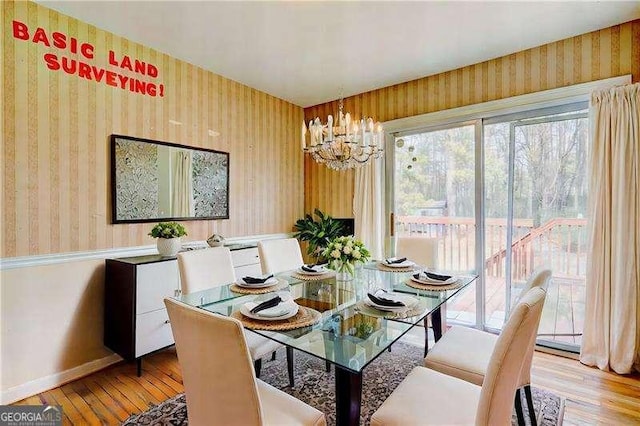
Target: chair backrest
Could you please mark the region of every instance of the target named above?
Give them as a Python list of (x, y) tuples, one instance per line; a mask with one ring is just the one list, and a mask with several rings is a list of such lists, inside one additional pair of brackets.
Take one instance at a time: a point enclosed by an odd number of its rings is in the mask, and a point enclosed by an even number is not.
[[(534, 271), (525, 284), (520, 294), (521, 297), (528, 293), (533, 288), (537, 287), (546, 290), (552, 273), (549, 269), (539, 269)], [(531, 341), (529, 344), (528, 351), (522, 368), (519, 386), (529, 385), (531, 380), (530, 373), (537, 335), (537, 327), (536, 329), (536, 333), (533, 334)]]
[(550, 279), (552, 274), (551, 270), (539, 268), (533, 272), (526, 282), (521, 291), (520, 296), (521, 297), (527, 294), (532, 288), (539, 287), (545, 290), (547, 290), (548, 283)]
[(187, 294), (231, 283), (236, 279), (231, 256), (229, 249), (225, 247), (210, 248), (190, 251), (179, 253), (177, 257), (180, 274), (182, 294)]
[(298, 268), (303, 265), (303, 258), (298, 240), (294, 238), (282, 239), (266, 240), (258, 242), (258, 249), (263, 274), (271, 273), (274, 274)]
[(189, 424), (198, 426), (214, 424), (235, 425), (262, 425), (262, 410), (251, 358), (245, 339), (241, 323), (235, 319), (214, 314), (182, 303), (174, 299), (164, 299), (170, 319), (186, 396)]
[(476, 418), (476, 425), (506, 425), (511, 423), (511, 419), (515, 392), (518, 386), (520, 375), (531, 338), (537, 331), (546, 294), (545, 290), (538, 288), (534, 288), (522, 297), (499, 336), (490, 359), (483, 383)]
[(406, 257), (422, 266), (434, 268), (437, 267), (438, 261), (438, 240), (434, 238), (420, 237), (398, 237), (396, 241), (396, 257)]

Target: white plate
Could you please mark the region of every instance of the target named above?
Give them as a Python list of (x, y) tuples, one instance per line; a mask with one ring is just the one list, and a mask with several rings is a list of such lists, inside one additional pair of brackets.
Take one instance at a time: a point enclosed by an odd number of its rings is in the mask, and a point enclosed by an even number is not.
[(235, 283), (240, 287), (247, 288), (263, 288), (267, 287), (272, 286), (278, 283), (278, 279), (274, 277), (272, 277), (263, 283), (259, 283), (255, 284), (247, 283), (242, 279), (237, 279), (239, 280)]
[(387, 267), (394, 268), (406, 268), (411, 267), (416, 265), (414, 261), (406, 260), (400, 263), (390, 264), (389, 265), (386, 261), (382, 261), (381, 264)]
[(396, 301), (403, 302), (406, 306), (385, 306), (379, 305), (374, 302), (370, 299), (368, 297), (364, 299), (364, 303), (379, 310), (394, 312), (402, 311), (406, 310), (411, 309), (416, 306), (420, 301), (413, 296), (396, 293), (382, 293), (378, 292), (373, 296), (381, 297)]
[(317, 267), (313, 268), (317, 270), (317, 272), (312, 272), (306, 271), (301, 268), (300, 267), (296, 272), (302, 275), (321, 275), (326, 274), (331, 271), (332, 270), (330, 270), (323, 266), (315, 266)]
[(434, 280), (430, 279), (417, 279), (413, 276), (416, 274), (412, 274), (410, 278), (413, 281), (421, 284), (430, 285), (449, 285), (454, 283), (457, 281), (457, 277), (453, 276), (449, 279), (445, 281)]
[(292, 300), (285, 301), (287, 302), (282, 302), (276, 307), (266, 309), (254, 314), (249, 311), (259, 304), (255, 302), (248, 302), (241, 306), (240, 312), (246, 317), (259, 320), (280, 320), (290, 318), (296, 315), (299, 309), (299, 305)]

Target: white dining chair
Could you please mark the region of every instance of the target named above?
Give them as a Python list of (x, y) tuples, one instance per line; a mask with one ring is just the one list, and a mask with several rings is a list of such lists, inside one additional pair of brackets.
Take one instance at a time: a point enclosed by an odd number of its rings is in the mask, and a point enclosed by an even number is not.
[(437, 268), (438, 264), (438, 239), (425, 237), (397, 237), (396, 242), (396, 257), (405, 257), (424, 267), (431, 268)]
[[(232, 283), (236, 281), (230, 250), (225, 247), (216, 247), (184, 252), (177, 254), (182, 293), (186, 295), (192, 293)], [(275, 351), (284, 346), (275, 341), (246, 330), (246, 341), (253, 359), (256, 376), (260, 377), (262, 358), (271, 353), (275, 360)], [(290, 386), (294, 387), (293, 366), (293, 357), (289, 349), (287, 355), (288, 370)]]
[[(513, 395), (518, 384), (520, 371), (525, 361), (530, 340), (536, 335), (546, 293), (542, 288), (534, 288), (522, 297), (497, 340), (490, 358), (485, 378), (481, 386), (423, 367), (415, 367), (371, 417), (371, 426), (394, 425), (402, 426), (411, 425), (510, 425), (513, 408)], [(473, 348), (467, 348), (468, 352), (473, 352)]]
[(252, 374), (251, 359), (242, 324), (236, 319), (219, 315), (184, 304), (174, 299), (166, 298), (165, 302), (171, 323), (186, 396), (188, 421), (190, 425), (230, 425), (235, 426), (290, 425), (326, 425), (326, 418), (322, 412), (258, 379)]
[[(258, 250), (263, 274), (275, 274), (296, 269), (300, 267), (304, 264), (302, 254), (298, 240), (294, 238), (288, 238), (286, 239), (279, 239), (265, 240), (258, 242)], [(287, 346), (287, 356), (292, 359), (293, 357), (293, 350)], [(331, 363), (327, 360), (325, 363), (325, 368), (328, 373), (331, 369)]]
[(304, 264), (302, 254), (298, 240), (294, 238), (289, 238), (285, 239), (279, 239), (265, 240), (258, 242), (258, 250), (263, 274), (271, 273), (276, 274), (282, 272), (296, 269)]
[[(440, 372), (478, 385), (482, 385), (487, 371), (489, 367), (492, 354), (499, 337), (493, 334), (468, 327), (454, 326), (434, 345), (425, 358), (424, 363), (426, 367)], [(527, 345), (527, 351), (515, 395), (516, 409), (520, 423), (524, 422), (521, 405), (521, 388), (524, 388), (531, 424), (536, 424), (535, 414), (530, 386), (531, 380), (530, 373), (537, 333), (533, 334), (531, 341)], [(532, 288), (540, 288), (545, 289), (551, 276), (551, 271), (547, 269), (541, 269), (534, 272), (526, 282), (520, 294), (525, 296)]]
[(177, 255), (179, 269), (181, 282), (181, 289), (183, 294), (188, 294), (228, 284), (235, 282), (236, 278), (230, 251), (227, 247), (215, 247), (209, 248), (182, 252)]
[[(438, 239), (426, 237), (416, 237), (411, 236), (407, 237), (396, 237), (396, 248), (395, 253), (396, 257), (405, 257), (423, 267), (428, 268), (437, 268), (438, 264)], [(434, 315), (429, 317), (434, 333), (436, 339), (440, 337), (444, 328), (446, 328), (446, 303), (440, 307), (440, 313), (439, 318)], [(425, 320), (425, 356), (428, 351), (428, 328)]]

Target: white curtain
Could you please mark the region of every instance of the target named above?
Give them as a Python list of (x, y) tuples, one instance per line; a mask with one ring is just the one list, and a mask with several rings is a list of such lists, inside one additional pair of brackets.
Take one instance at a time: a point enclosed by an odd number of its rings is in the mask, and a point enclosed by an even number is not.
[(384, 249), (383, 245), (384, 237), (384, 224), (383, 220), (384, 210), (384, 167), (383, 158), (372, 160), (364, 166), (356, 169), (355, 174), (355, 180), (353, 208), (355, 223), (355, 228), (354, 233), (356, 238), (362, 241), (369, 250), (373, 259), (379, 259), (383, 258)]
[(191, 153), (185, 150), (175, 150), (172, 160), (173, 161), (172, 210), (173, 217), (190, 217), (195, 216), (193, 197), (192, 170), (192, 166)]
[(587, 268), (587, 281), (584, 331), (580, 361), (604, 370), (612, 369), (619, 374), (630, 373), (633, 369), (640, 370), (640, 154), (640, 83), (596, 92), (591, 95), (590, 112), (592, 149), (590, 155), (591, 176), (589, 181), (590, 253)]

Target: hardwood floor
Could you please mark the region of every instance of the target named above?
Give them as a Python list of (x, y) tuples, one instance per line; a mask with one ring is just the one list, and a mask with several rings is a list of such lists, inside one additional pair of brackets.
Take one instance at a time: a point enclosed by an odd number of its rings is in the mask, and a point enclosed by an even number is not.
[[(65, 424), (119, 424), (131, 414), (146, 410), (150, 404), (156, 404), (183, 391), (181, 375), (174, 347), (144, 358), (143, 375), (137, 378), (135, 363), (121, 363), (60, 387), (20, 401), (15, 404), (59, 404), (63, 406)], [(587, 367), (574, 360), (537, 352), (534, 358), (532, 374), (533, 385), (553, 392), (566, 398), (564, 425), (605, 424), (625, 425), (640, 424), (640, 375), (622, 376)]]
[(604, 424), (609, 425), (640, 425), (640, 374), (625, 376), (603, 371), (585, 366), (577, 361), (543, 353), (536, 352), (533, 363), (532, 374), (532, 384), (537, 387), (546, 389), (560, 395), (566, 399), (565, 408), (564, 425)]

